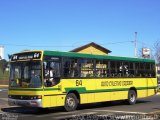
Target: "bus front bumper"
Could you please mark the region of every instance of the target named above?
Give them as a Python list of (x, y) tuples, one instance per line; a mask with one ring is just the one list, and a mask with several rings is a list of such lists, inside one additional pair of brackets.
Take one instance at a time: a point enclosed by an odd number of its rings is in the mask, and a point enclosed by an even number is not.
[(16, 99), (8, 98), (8, 104), (11, 106), (16, 106), (14, 105), (19, 106), (33, 107), (42, 107), (42, 99), (30, 100), (24, 100)]

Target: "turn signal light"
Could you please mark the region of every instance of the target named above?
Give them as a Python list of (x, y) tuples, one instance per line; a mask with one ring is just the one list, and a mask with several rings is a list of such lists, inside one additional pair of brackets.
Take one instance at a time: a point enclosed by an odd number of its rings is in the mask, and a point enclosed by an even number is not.
[(37, 96), (38, 99), (42, 99), (42, 96), (40, 95)]

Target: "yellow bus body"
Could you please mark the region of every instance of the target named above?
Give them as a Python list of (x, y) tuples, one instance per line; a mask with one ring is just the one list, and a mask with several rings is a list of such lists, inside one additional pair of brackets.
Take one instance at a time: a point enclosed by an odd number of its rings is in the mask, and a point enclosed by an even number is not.
[[(133, 88), (136, 90), (137, 94), (137, 98), (141, 98), (153, 95), (156, 93), (157, 82), (157, 78), (113, 78), (107, 79), (103, 78), (105, 79), (61, 79), (60, 83), (53, 87), (42, 88), (32, 89), (10, 89), (8, 94), (11, 95), (37, 95), (42, 96), (42, 106), (43, 108), (60, 106), (64, 106), (65, 100), (65, 98), (68, 92), (73, 91), (77, 92), (79, 94), (80, 98), (80, 104), (92, 103), (108, 101), (121, 100), (129, 99), (128, 98), (128, 91)], [(82, 86), (76, 86), (76, 81), (78, 80), (82, 80)]]

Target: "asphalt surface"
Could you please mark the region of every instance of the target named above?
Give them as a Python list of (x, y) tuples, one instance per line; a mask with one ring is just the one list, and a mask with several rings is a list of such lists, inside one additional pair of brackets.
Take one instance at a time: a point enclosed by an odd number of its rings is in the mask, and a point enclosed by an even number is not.
[(44, 120), (42, 119), (51, 120), (129, 120), (127, 119), (135, 120), (133, 119), (142, 120), (156, 120), (160, 119), (159, 115), (160, 113), (160, 95), (156, 95), (142, 99), (138, 99), (137, 103), (134, 105), (127, 105), (122, 101), (107, 102), (91, 104), (81, 105), (78, 110), (71, 112), (66, 112), (63, 107), (59, 107), (50, 109), (46, 109), (26, 108), (15, 106), (14, 107), (8, 106), (7, 99), (7, 88), (0, 88), (0, 120)]

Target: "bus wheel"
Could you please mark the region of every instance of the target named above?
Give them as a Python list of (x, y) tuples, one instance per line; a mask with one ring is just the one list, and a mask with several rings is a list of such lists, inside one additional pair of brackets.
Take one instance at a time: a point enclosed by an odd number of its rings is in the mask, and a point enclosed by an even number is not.
[(137, 95), (135, 91), (136, 90), (129, 90), (128, 97), (128, 101), (127, 99), (128, 104), (132, 105), (136, 103)]
[(65, 101), (65, 105), (64, 106), (66, 111), (72, 111), (76, 110), (77, 107), (79, 103), (79, 101), (74, 93), (69, 93), (66, 97)]

